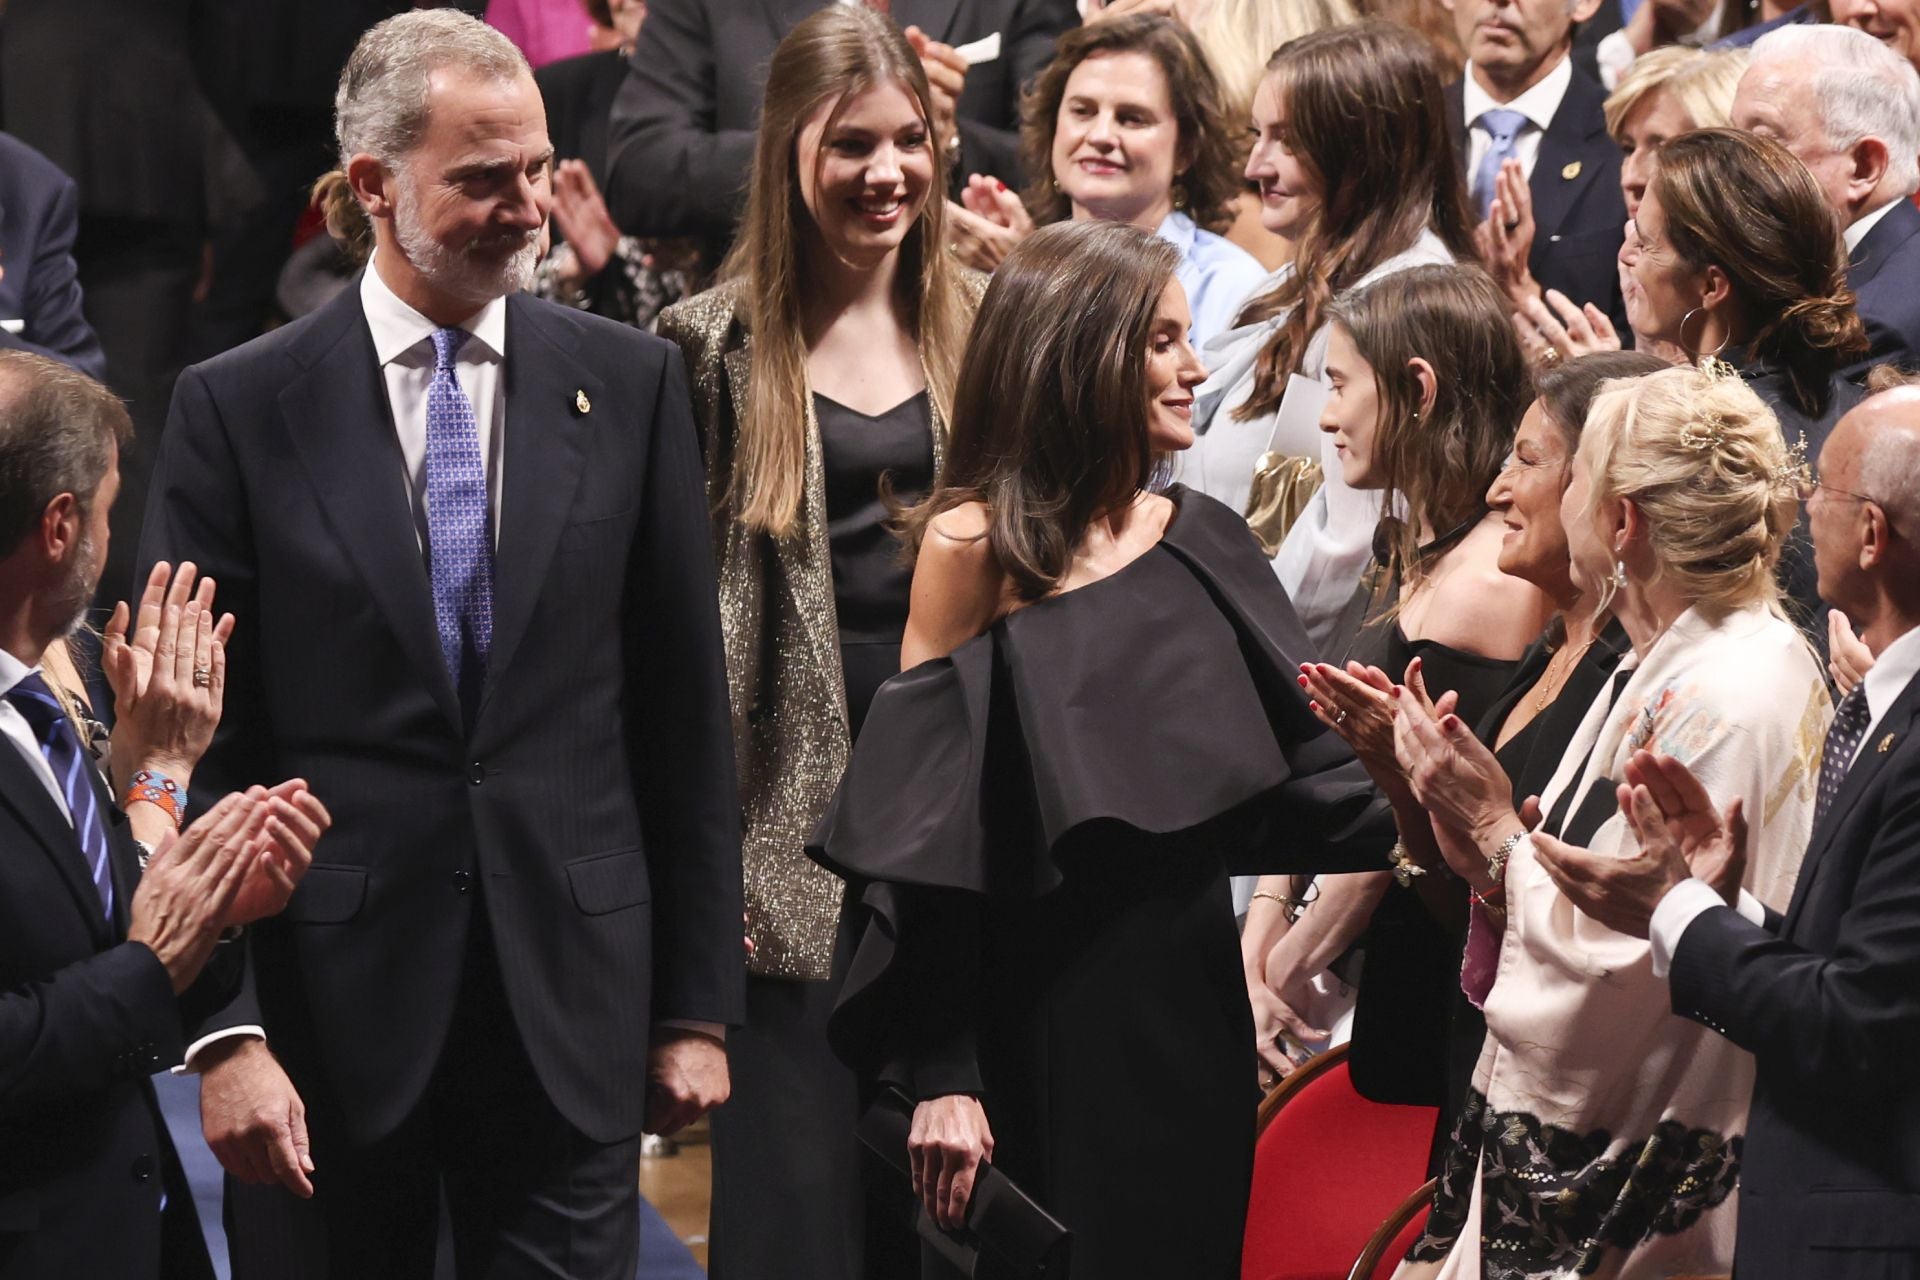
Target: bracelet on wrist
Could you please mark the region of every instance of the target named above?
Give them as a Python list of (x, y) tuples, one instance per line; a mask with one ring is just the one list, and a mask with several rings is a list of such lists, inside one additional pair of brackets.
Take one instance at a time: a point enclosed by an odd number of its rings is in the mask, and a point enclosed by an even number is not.
[(1522, 830), (1507, 836), (1487, 860), (1488, 874), (1495, 887), (1503, 887), (1506, 867), (1515, 849), (1527, 838), (1528, 831)]
[(168, 775), (152, 769), (140, 769), (130, 777), (126, 802), (147, 801), (167, 813), (176, 830), (181, 827), (188, 803), (187, 791)]

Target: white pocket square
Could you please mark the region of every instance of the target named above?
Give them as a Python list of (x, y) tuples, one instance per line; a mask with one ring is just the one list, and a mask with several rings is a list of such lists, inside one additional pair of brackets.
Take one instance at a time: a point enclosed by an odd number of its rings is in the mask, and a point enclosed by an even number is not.
[(26, 321), (23, 317), (18, 319), (0, 319), (0, 329), (10, 334), (19, 334), (23, 332), (26, 326)]
[(957, 47), (954, 51), (969, 67), (998, 60), (1001, 50), (1001, 33), (997, 31), (990, 35)]

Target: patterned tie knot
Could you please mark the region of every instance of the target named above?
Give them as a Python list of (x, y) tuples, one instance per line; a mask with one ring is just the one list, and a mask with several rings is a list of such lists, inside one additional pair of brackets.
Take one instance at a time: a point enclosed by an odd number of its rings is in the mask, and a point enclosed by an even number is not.
[(1502, 108), (1494, 108), (1483, 112), (1478, 118), (1477, 123), (1488, 132), (1496, 147), (1504, 147), (1512, 143), (1520, 131), (1528, 122), (1528, 117), (1523, 112)]
[(33, 672), (25, 676), (4, 696), (27, 720), (37, 737), (44, 739), (48, 730), (65, 716), (65, 709), (38, 672)]
[(457, 354), (471, 334), (461, 328), (437, 328), (431, 337), (436, 351), (436, 372), (450, 372), (453, 368)]

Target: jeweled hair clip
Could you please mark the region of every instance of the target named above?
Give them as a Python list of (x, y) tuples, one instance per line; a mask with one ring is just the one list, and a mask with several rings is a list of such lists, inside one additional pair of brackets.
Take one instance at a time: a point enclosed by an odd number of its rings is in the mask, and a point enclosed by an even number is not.
[(1727, 423), (1723, 414), (1710, 410), (1700, 418), (1688, 423), (1679, 434), (1679, 442), (1686, 448), (1702, 451), (1718, 448), (1724, 443)]

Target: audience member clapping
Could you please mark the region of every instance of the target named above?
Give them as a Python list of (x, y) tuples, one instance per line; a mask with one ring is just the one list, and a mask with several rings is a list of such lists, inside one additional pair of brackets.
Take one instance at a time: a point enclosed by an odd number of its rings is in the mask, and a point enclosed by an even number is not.
[(1634, 648), (1589, 709), (1537, 804), (1514, 809), (1511, 778), (1457, 715), (1436, 715), (1408, 691), (1397, 696), (1396, 748), (1452, 868), (1467, 881), (1476, 906), (1468, 946), (1469, 995), (1482, 1002), (1489, 1032), (1412, 1275), (1480, 1276), (1483, 1256), (1526, 1276), (1559, 1271), (1662, 1274), (1725, 1273), (1731, 1258), (1733, 1199), (1752, 1060), (1729, 1043), (1670, 1016), (1644, 939), (1621, 935), (1570, 909), (1535, 856), (1530, 829), (1611, 853), (1631, 841), (1615, 799), (1627, 762), (1642, 748), (1681, 758), (1720, 805), (1742, 798), (1752, 833), (1745, 883), (1758, 900), (1784, 907), (1812, 819), (1817, 763), (1807, 744), (1830, 715), (1825, 682), (1807, 645), (1779, 614), (1774, 569), (1792, 522), (1800, 475), (1764, 402), (1734, 376), (1674, 368), (1602, 390), (1591, 411), (1562, 504), (1575, 585), (1620, 620)]
[(1160, 235), (1180, 250), (1179, 278), (1190, 302), (1196, 346), (1226, 328), (1266, 273), (1258, 261), (1217, 234), (1230, 226), (1238, 190), (1234, 175), (1235, 153), (1218, 83), (1192, 35), (1169, 18), (1140, 14), (1110, 19), (1069, 33), (1025, 100), (1022, 134), (1023, 168), (1034, 177), (1021, 197), (997, 180), (973, 174), (951, 216), (957, 254), (968, 264), (989, 272), (1033, 226), (1070, 219), (1122, 221)]

